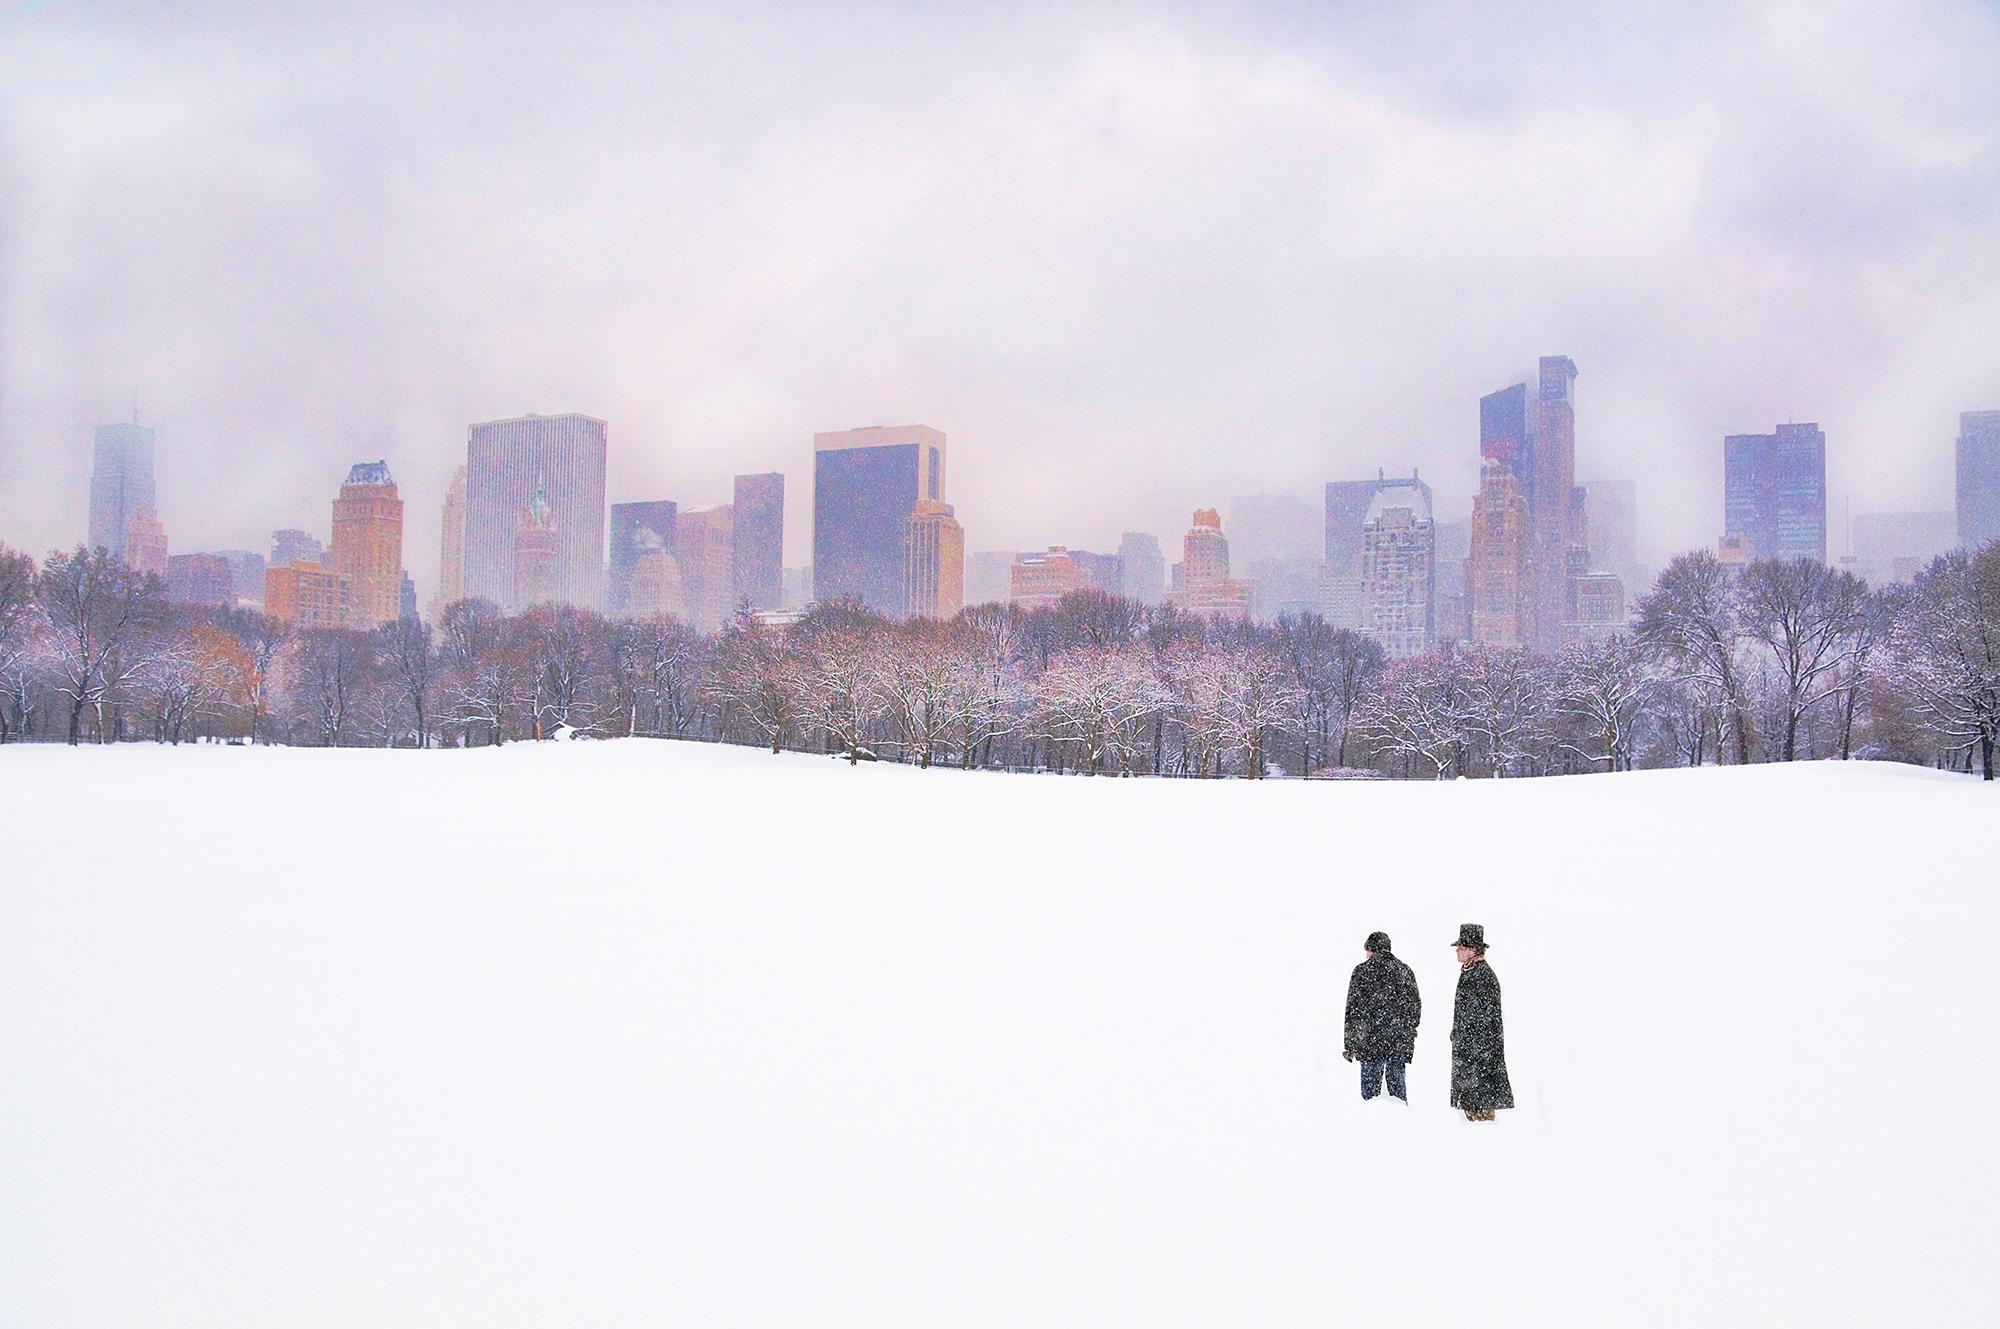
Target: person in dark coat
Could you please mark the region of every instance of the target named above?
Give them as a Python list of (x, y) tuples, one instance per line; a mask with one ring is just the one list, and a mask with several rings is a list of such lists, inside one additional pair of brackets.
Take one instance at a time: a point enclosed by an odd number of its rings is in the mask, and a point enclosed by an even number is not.
[(1392, 954), (1390, 937), (1379, 931), (1370, 934), (1365, 944), (1366, 959), (1352, 970), (1345, 1013), (1344, 1059), (1360, 1063), (1362, 1099), (1369, 1100), (1381, 1094), (1385, 1077), (1390, 1095), (1407, 1103), (1405, 1067), (1413, 1058), (1414, 1044), (1421, 1013), (1421, 999), (1413, 972)]
[(1452, 1050), (1451, 1105), (1463, 1109), (1468, 1121), (1492, 1121), (1496, 1110), (1515, 1107), (1505, 1060), (1500, 984), (1485, 959), (1486, 947), (1482, 924), (1463, 924), (1455, 948), (1462, 969), (1457, 986), (1451, 1042)]

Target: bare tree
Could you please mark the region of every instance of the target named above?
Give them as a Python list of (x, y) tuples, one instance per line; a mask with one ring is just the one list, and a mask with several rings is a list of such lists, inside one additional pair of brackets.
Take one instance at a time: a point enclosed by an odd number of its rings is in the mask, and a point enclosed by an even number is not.
[(561, 727), (590, 733), (601, 728), (608, 719), (603, 693), (610, 667), (606, 626), (600, 617), (567, 604), (543, 604), (527, 610), (516, 622), (514, 645), (526, 661), (531, 684), (527, 694), (535, 739), (549, 738)]
[(1917, 578), (1907, 610), (1892, 632), (1896, 676), (1929, 723), (1959, 752), (1978, 755), (1984, 780), (1994, 780), (1994, 748), (2000, 740), (2000, 540), (1969, 556), (1963, 549), (1941, 557)]
[(68, 740), (73, 746), (80, 741), (85, 711), (100, 711), (99, 735), (105, 742), (116, 736), (102, 724), (101, 708), (107, 697), (137, 676), (146, 661), (145, 646), (162, 620), (165, 608), (164, 588), (157, 577), (140, 573), (101, 547), (93, 551), (78, 547), (73, 553), (51, 553), (36, 580), (35, 597), (48, 629), (47, 639), (58, 678), (58, 692), (69, 705)]
[(788, 646), (783, 633), (747, 615), (739, 615), (724, 630), (715, 645), (714, 667), (705, 680), (705, 691), (721, 712), (725, 729), (732, 723), (744, 726), (777, 755), (807, 715), (807, 680), (804, 662)]
[(994, 743), (1021, 733), (1028, 702), (1028, 686), (1017, 666), (1017, 638), (1022, 616), (1011, 606), (988, 604), (967, 609), (953, 624), (953, 646), (949, 656), (954, 675), (952, 693), (955, 725), (962, 766), (992, 764)]
[(1744, 571), (1740, 587), (1742, 622), (1747, 634), (1769, 651), (1779, 692), (1776, 698), (1784, 732), (1782, 759), (1788, 762), (1797, 759), (1800, 724), (1819, 704), (1839, 694), (1847, 683), (1847, 657), (1858, 631), (1867, 593), (1867, 585), (1850, 573), (1811, 559), (1754, 561)]
[(34, 602), (36, 567), (33, 558), (0, 544), (0, 700), (0, 743), (7, 742), (16, 728), (24, 728), (32, 716), (33, 706), (29, 675), (39, 644)]
[(1857, 714), (1864, 698), (1869, 696), (1895, 622), (1907, 609), (1912, 594), (1908, 586), (1893, 585), (1875, 589), (1864, 598), (1843, 656), (1843, 665), (1835, 690), (1840, 719), (1840, 759), (1851, 759)]
[(292, 629), (288, 623), (253, 609), (226, 611), (218, 622), (234, 637), (240, 648), (240, 654), (234, 657), (238, 670), (236, 689), (248, 711), (251, 742), (265, 742), (268, 738), (268, 718), (278, 677), (278, 662), (291, 639)]
[(1523, 650), (1474, 645), (1441, 657), (1443, 663), (1457, 665), (1454, 686), (1467, 747), (1484, 755), (1490, 776), (1500, 779), (1518, 773), (1536, 774), (1531, 758), (1549, 742), (1547, 698), (1549, 682), (1541, 661)]
[(1553, 675), (1554, 708), (1575, 736), (1563, 740), (1563, 746), (1577, 757), (1606, 771), (1631, 770), (1635, 760), (1640, 719), (1657, 688), (1631, 638), (1621, 634), (1602, 640), (1583, 641), (1569, 646), (1556, 662)]
[(1376, 690), (1362, 701), (1355, 718), (1357, 733), (1378, 757), (1400, 758), (1410, 774), (1421, 773), (1440, 780), (1461, 769), (1465, 751), (1466, 705), (1455, 647), (1440, 653), (1390, 664)]
[(296, 636), (293, 649), (298, 680), (297, 697), (310, 732), (319, 746), (336, 747), (351, 738), (375, 661), (372, 638), (366, 633), (345, 629), (309, 629)]
[(657, 736), (684, 736), (699, 718), (699, 702), (710, 654), (702, 636), (684, 621), (667, 614), (625, 624), (638, 696), (648, 712), (646, 725), (640, 726), (635, 712), (634, 730)]
[(393, 711), (400, 713), (391, 731), (411, 732), (417, 749), (430, 747), (434, 699), (445, 665), (430, 627), (416, 618), (400, 618), (377, 629), (376, 652)]
[(492, 746), (505, 742), (509, 721), (518, 708), (525, 712), (530, 685), (527, 666), (521, 653), (513, 649), (511, 623), (491, 601), (470, 598), (447, 605), (439, 620), (440, 653), (445, 665), (443, 697), (445, 715), (461, 729), (468, 745), (474, 733), (485, 732)]
[(806, 716), (854, 765), (864, 756), (875, 758), (869, 739), (886, 706), (882, 690), (883, 621), (855, 599), (820, 603), (797, 628), (795, 639), (803, 649), (803, 692)]
[(956, 646), (948, 626), (935, 620), (918, 619), (889, 630), (881, 660), (881, 688), (904, 750), (920, 767), (928, 768), (955, 731), (956, 710), (954, 702), (961, 674), (955, 658)]
[(1700, 550), (1674, 557), (1652, 590), (1640, 601), (1635, 637), (1643, 649), (1673, 672), (1674, 677), (1697, 685), (1717, 700), (1719, 727), (1727, 736), (1737, 764), (1748, 764), (1753, 727), (1738, 653), (1742, 614), (1738, 588), (1730, 572), (1710, 552)]
[(1086, 774), (1100, 774), (1110, 764), (1129, 774), (1142, 722), (1159, 706), (1160, 692), (1152, 671), (1136, 653), (1089, 645), (1076, 647), (1054, 658), (1035, 686), (1035, 703), (1044, 734), (1051, 742), (1075, 751)]
[(1217, 730), (1223, 746), (1240, 754), (1245, 778), (1258, 779), (1265, 775), (1272, 743), (1295, 734), (1303, 705), (1300, 686), (1284, 662), (1260, 644), (1245, 644), (1223, 648), (1218, 654), (1221, 703), (1216, 716)]

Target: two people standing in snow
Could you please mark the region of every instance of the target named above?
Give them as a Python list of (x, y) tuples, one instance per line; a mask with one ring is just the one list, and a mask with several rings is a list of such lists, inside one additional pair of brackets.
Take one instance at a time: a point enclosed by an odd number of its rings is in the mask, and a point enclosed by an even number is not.
[[(1413, 1058), (1415, 1038), (1421, 1015), (1421, 999), (1412, 970), (1394, 956), (1388, 934), (1372, 932), (1364, 945), (1368, 957), (1351, 974), (1345, 1017), (1344, 1059), (1360, 1063), (1362, 1099), (1377, 1098), (1386, 1082), (1389, 1094), (1407, 1103), (1406, 1066)], [(1451, 1105), (1464, 1111), (1469, 1121), (1492, 1121), (1496, 1110), (1514, 1107), (1505, 1060), (1500, 985), (1484, 958), (1486, 947), (1482, 924), (1463, 924), (1455, 946), (1461, 968), (1456, 994), (1452, 1035)]]

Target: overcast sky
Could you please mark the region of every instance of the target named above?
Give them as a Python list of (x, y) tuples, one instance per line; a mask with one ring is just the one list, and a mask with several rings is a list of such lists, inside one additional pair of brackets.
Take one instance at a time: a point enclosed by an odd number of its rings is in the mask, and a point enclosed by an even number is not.
[(928, 423), (950, 435), (950, 491), (973, 549), (1114, 545), (1128, 527), (1177, 540), (1194, 506), (1418, 466), (1456, 518), (1476, 487), (1478, 397), (1564, 352), (1578, 363), (1578, 475), (1638, 482), (1642, 546), (1652, 554), (1713, 541), (1720, 524), (1720, 437), (1811, 418), (1828, 432), (1837, 553), (1841, 512), (1949, 507), (1957, 412), (2000, 404), (2000, 4), (1960, 0), (1620, 3), (1033, 5), (179, 5), (0, 0), (0, 540), (39, 553), (84, 536), (91, 426), (132, 414), (157, 427), (161, 513), (175, 550), (267, 546), (272, 527), (328, 528), (331, 496), (351, 461), (386, 457), (407, 501), (406, 560), (425, 597), (435, 585), (438, 508), (471, 420), (577, 409), (609, 420), (612, 500), (726, 501), (733, 472), (783, 469), (789, 482), (788, 563), (807, 561), (812, 432), (872, 423)]

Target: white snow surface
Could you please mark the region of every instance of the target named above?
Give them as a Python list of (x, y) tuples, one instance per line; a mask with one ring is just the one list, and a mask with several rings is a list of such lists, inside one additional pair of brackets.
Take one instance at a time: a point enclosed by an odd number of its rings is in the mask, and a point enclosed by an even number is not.
[[(0, 747), (0, 1326), (471, 1326), (1856, 1325), (1991, 1323), (1993, 1282), (1998, 793), (1965, 778), (1877, 765), (1806, 765), (1492, 783), (1200, 783), (977, 774), (628, 740), (453, 752)], [(1408, 1106), (1359, 1102), (1356, 1070), (1340, 1058), (1341, 1004), (1364, 936), (1383, 928), (1420, 979), (1425, 1005)], [(1474, 1126), (1447, 1107), (1454, 936), (1461, 921), (1485, 924), (1502, 987), (1517, 1110)]]

